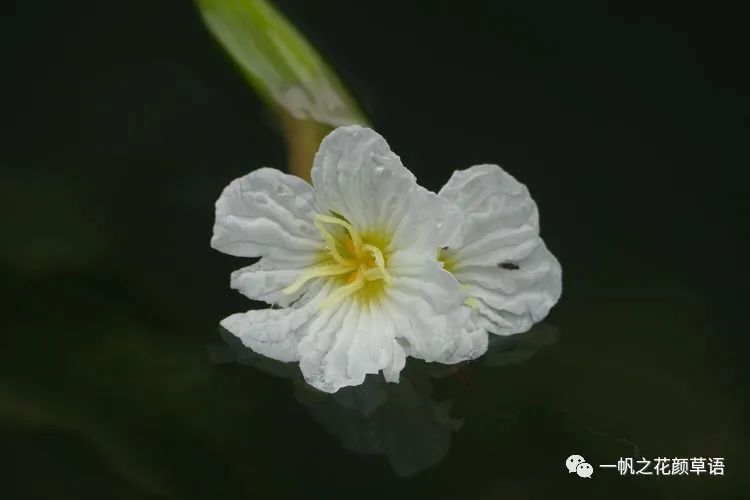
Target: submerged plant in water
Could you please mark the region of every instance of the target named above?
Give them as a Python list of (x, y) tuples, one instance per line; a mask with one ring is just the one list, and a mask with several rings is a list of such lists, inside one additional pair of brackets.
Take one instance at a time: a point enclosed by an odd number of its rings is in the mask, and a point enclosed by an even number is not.
[[(387, 381), (397, 382), (407, 356), (449, 364), (476, 358), (487, 350), (487, 331), (515, 334), (541, 319), (560, 295), (560, 267), (540, 241), (533, 200), (511, 196), (520, 185), (497, 167), (479, 167), (455, 175), (439, 196), (421, 187), (380, 135), (367, 128), (348, 126), (336, 129), (323, 140), (312, 164), (312, 186), (297, 177), (264, 167), (230, 183), (217, 202), (212, 247), (231, 255), (261, 258), (258, 262), (232, 274), (231, 285), (250, 298), (280, 307), (234, 314), (223, 320), (222, 325), (256, 352), (281, 361), (297, 361), (307, 382), (326, 393), (363, 382), (367, 374), (382, 371)], [(485, 279), (478, 275), (497, 264), (497, 258), (511, 259), (517, 279), (488, 274)], [(483, 175), (488, 168), (495, 174)]]

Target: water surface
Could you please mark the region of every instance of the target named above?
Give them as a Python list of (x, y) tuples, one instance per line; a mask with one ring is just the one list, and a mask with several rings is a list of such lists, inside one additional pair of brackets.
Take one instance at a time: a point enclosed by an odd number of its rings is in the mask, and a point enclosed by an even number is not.
[[(454, 169), (485, 162), (499, 163), (528, 186), (540, 207), (542, 236), (564, 266), (564, 296), (544, 323), (522, 337), (496, 340), (485, 358), (455, 368), (410, 362), (399, 386), (376, 379), (331, 397), (307, 389), (294, 367), (260, 359), (225, 342), (217, 322), (228, 314), (256, 306), (228, 288), (229, 273), (245, 263), (209, 249), (214, 201), (228, 181), (259, 166), (285, 167), (284, 139), (274, 117), (251, 92), (202, 25), (189, 2), (134, 2), (124, 4), (39, 2), (19, 4), (3, 21), (3, 117), (7, 126), (0, 155), (2, 335), (0, 339), (1, 498), (475, 498), (738, 498), (747, 490), (748, 440), (745, 230), (745, 79), (736, 65), (740, 45), (730, 16), (713, 12), (613, 10), (601, 7), (539, 9), (500, 2), (458, 6), (286, 1), (277, 3), (329, 58), (367, 110), (374, 125), (426, 187), (438, 189)], [(597, 470), (590, 481), (569, 475), (563, 461), (575, 452), (597, 465), (615, 463), (619, 457), (725, 457), (724, 477), (620, 477), (615, 470)]]

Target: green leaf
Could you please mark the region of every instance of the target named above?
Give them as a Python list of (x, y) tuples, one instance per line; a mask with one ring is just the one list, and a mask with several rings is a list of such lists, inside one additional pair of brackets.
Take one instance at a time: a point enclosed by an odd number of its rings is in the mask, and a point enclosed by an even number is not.
[(280, 107), (297, 120), (308, 120), (333, 127), (349, 124), (365, 122), (362, 112), (333, 71), (311, 45), (280, 12), (265, 0), (196, 0), (199, 9), (209, 29), (238, 65), (253, 88), (272, 105)]
[(349, 124), (365, 124), (366, 120), (360, 108), (333, 71), (311, 45), (280, 12), (265, 0), (195, 0), (208, 28), (232, 58), (253, 88), (278, 114), (288, 146), (289, 172), (309, 180), (313, 158), (323, 137), (334, 127)]

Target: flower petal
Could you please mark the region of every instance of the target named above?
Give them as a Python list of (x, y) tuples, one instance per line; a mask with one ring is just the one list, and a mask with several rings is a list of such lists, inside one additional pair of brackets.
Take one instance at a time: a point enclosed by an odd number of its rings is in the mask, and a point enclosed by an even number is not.
[(300, 361), (300, 368), (307, 382), (322, 391), (334, 392), (343, 387), (362, 384), (367, 374), (374, 374), (383, 370), (388, 380), (398, 380), (398, 375), (405, 363), (405, 353), (395, 338), (393, 325), (380, 309), (367, 303), (361, 303), (354, 299), (348, 299), (332, 310), (323, 310), (309, 326), (307, 334), (299, 343)]
[(489, 344), (489, 336), (487, 330), (481, 326), (475, 321), (473, 316), (469, 316), (469, 319), (464, 321), (456, 326), (459, 330), (457, 335), (455, 335), (455, 341), (451, 350), (445, 352), (439, 362), (447, 364), (453, 364), (474, 359), (482, 355), (487, 351)]
[(528, 244), (535, 245), (539, 230), (538, 213), (537, 208), (526, 187), (496, 165), (478, 165), (462, 171), (456, 171), (446, 185), (441, 189), (439, 196), (453, 202), (460, 207), (465, 217), (461, 229), (463, 244), (455, 250), (457, 259), (461, 263), (483, 262), (491, 259), (514, 258), (521, 258), (532, 250)]
[(560, 298), (562, 290), (562, 270), (558, 261), (541, 241), (535, 250), (525, 258), (515, 263), (517, 269), (509, 269), (487, 266), (480, 271), (476, 268), (457, 271), (456, 276), (461, 283), (465, 284), (467, 292), (477, 300), (480, 317), (478, 323), (489, 331), (499, 334), (512, 334), (526, 331), (535, 323), (543, 320)]
[(284, 362), (296, 361), (298, 359), (297, 346), (299, 340), (296, 334), (301, 322), (297, 321), (297, 311), (293, 309), (262, 309), (233, 314), (221, 321), (221, 325), (242, 341), (245, 346), (262, 355)]
[(537, 208), (526, 187), (496, 165), (479, 165), (464, 171), (456, 171), (439, 195), (457, 204), (462, 210), (465, 218), (461, 230), (462, 244), (450, 249), (451, 272), (468, 293), (477, 300), (477, 325), (494, 333), (507, 334), (523, 332), (545, 317), (561, 295), (561, 268), (559, 263), (547, 249), (539, 235), (539, 225)]
[(435, 262), (427, 261), (421, 266), (401, 269), (382, 302), (382, 308), (394, 323), (399, 336), (407, 347), (407, 354), (430, 362), (453, 363), (476, 358), (485, 352), (487, 347), (487, 335), (485, 331), (470, 324), (470, 309), (462, 305), (466, 297), (453, 277)]
[(297, 262), (291, 261), (281, 261), (272, 257), (263, 257), (259, 262), (233, 272), (231, 276), (231, 287), (239, 291), (248, 298), (286, 307), (295, 301), (306, 291), (307, 287), (303, 287), (293, 294), (287, 294), (282, 291), (288, 287), (296, 280), (306, 267), (314, 263), (314, 253), (307, 262), (301, 259)]
[(330, 284), (316, 286), (308, 290), (306, 294), (292, 307), (281, 309), (271, 309), (253, 310), (243, 313), (233, 314), (221, 321), (222, 326), (241, 340), (245, 346), (260, 354), (284, 362), (299, 361), (298, 343), (307, 330), (306, 326), (315, 314), (318, 306), (330, 291)]
[(461, 216), (456, 207), (416, 184), (416, 178), (403, 165), (399, 157), (391, 151), (384, 138), (371, 129), (354, 126), (337, 128), (323, 140), (315, 158), (312, 173), (313, 184), (316, 190), (315, 203), (321, 213), (333, 212), (342, 215), (359, 231), (383, 231), (390, 235), (389, 251), (408, 249), (417, 246), (425, 248), (438, 246), (456, 232)]
[(323, 248), (322, 240), (313, 223), (313, 191), (310, 185), (298, 178), (270, 168), (261, 168), (231, 182), (225, 189), (216, 203), (216, 217), (211, 244), (217, 250), (236, 256), (255, 257), (272, 254), (276, 260), (307, 261), (312, 253)]

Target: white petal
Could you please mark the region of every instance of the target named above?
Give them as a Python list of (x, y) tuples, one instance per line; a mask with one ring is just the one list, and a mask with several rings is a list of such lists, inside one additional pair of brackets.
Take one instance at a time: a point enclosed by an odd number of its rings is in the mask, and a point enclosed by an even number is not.
[(493, 261), (521, 259), (536, 247), (539, 230), (538, 213), (536, 205), (525, 187), (496, 165), (479, 165), (463, 171), (456, 171), (439, 193), (440, 197), (452, 201), (460, 207), (465, 217), (461, 229), (462, 245), (455, 250), (458, 262), (463, 265)]
[(216, 203), (216, 218), (211, 244), (213, 248), (235, 256), (254, 257), (273, 254), (275, 259), (291, 261), (308, 261), (311, 253), (322, 249), (322, 240), (313, 223), (313, 191), (310, 185), (298, 178), (270, 168), (261, 168), (231, 182), (225, 189)]
[(526, 188), (498, 166), (482, 165), (456, 172), (439, 194), (460, 206), (465, 217), (461, 231), (463, 241), (460, 246), (451, 249), (453, 264), (452, 272), (468, 293), (477, 300), (477, 324), (493, 333), (508, 334), (524, 331), (545, 317), (561, 295), (561, 269), (559, 263), (547, 249), (539, 235), (538, 210)]
[(384, 138), (372, 130), (356, 126), (348, 126), (336, 129), (323, 140), (315, 158), (312, 177), (316, 192), (316, 206), (321, 213), (333, 212), (342, 215), (360, 231), (382, 230), (391, 235), (389, 251), (402, 250), (417, 246), (424, 248), (438, 246), (455, 233), (461, 216), (459, 211), (452, 204), (417, 185), (414, 177), (403, 165), (398, 156), (391, 151)]
[(262, 355), (284, 362), (296, 361), (298, 359), (297, 346), (299, 340), (296, 334), (299, 327), (305, 321), (297, 321), (297, 311), (293, 309), (263, 309), (261, 310), (252, 310), (245, 313), (237, 313), (230, 316), (221, 321), (221, 325), (241, 340), (245, 346)]
[[(526, 187), (497, 165), (484, 164), (471, 167), (465, 170), (457, 170), (439, 192), (440, 196), (457, 203), (465, 213), (478, 213), (490, 211), (496, 216), (509, 217), (508, 208), (512, 206), (518, 208), (526, 206), (532, 209), (527, 212), (535, 211), (535, 207)], [(538, 226), (538, 220), (535, 214), (533, 225)], [(525, 222), (525, 216), (521, 222)]]
[(293, 307), (282, 309), (274, 309), (252, 310), (245, 313), (234, 314), (222, 320), (221, 325), (241, 340), (245, 346), (260, 354), (280, 361), (287, 362), (299, 360), (298, 344), (301, 338), (307, 331), (306, 326), (317, 310), (318, 305), (330, 292), (330, 285), (320, 285), (310, 289)]
[(457, 280), (466, 285), (467, 292), (477, 299), (479, 312), (481, 317), (480, 324), (489, 331), (499, 334), (512, 334), (526, 331), (535, 323), (541, 321), (560, 298), (562, 289), (562, 271), (559, 263), (541, 242), (530, 255), (515, 263), (519, 268), (512, 270), (490, 266), (485, 267), (481, 272), (462, 270), (456, 273)]
[(390, 380), (397, 380), (405, 361), (405, 353), (394, 337), (394, 329), (388, 318), (377, 308), (348, 299), (334, 310), (323, 310), (309, 326), (307, 334), (299, 343), (300, 367), (307, 382), (320, 390), (327, 392), (335, 392), (342, 387), (358, 385), (364, 381), (367, 374), (375, 374), (382, 370)]
[(308, 266), (314, 264), (314, 253), (308, 261), (301, 260), (294, 262), (276, 260), (271, 257), (263, 257), (259, 262), (233, 272), (231, 276), (231, 287), (239, 291), (250, 299), (263, 301), (285, 307), (297, 300), (308, 287), (303, 287), (294, 294), (288, 295), (282, 291), (292, 284)]
[(439, 263), (424, 258), (419, 265), (402, 266), (398, 264), (391, 264), (390, 270), (393, 277), (393, 285), (387, 289), (387, 295), (398, 301), (407, 297), (412, 297), (422, 300), (437, 314), (446, 314), (462, 304), (466, 297), (461, 291), (459, 285), (451, 274), (443, 269)]
[(445, 352), (439, 362), (447, 364), (453, 364), (474, 359), (482, 355), (487, 351), (489, 343), (489, 338), (487, 330), (481, 326), (473, 319), (475, 315), (471, 315), (468, 320), (464, 319), (462, 323), (458, 323), (453, 327), (455, 332), (456, 328), (459, 332), (455, 335), (456, 339), (452, 349)]
[(409, 355), (428, 361), (435, 361), (443, 363), (454, 363), (478, 357), (487, 350), (487, 333), (480, 328), (469, 328), (469, 309), (462, 304), (466, 296), (462, 293), (456, 280), (436, 263), (427, 261), (420, 267), (400, 269), (398, 275), (381, 303), (383, 310), (395, 325), (397, 334), (404, 344)]

